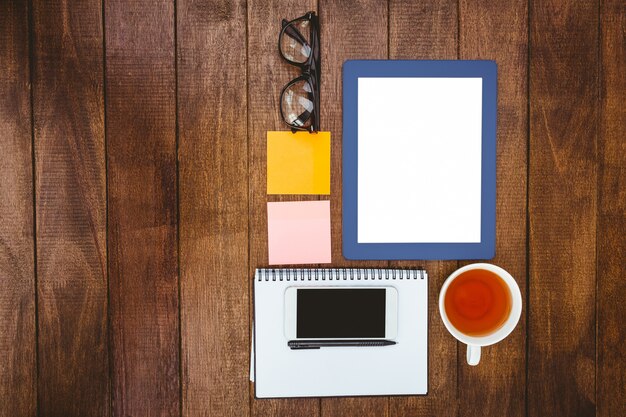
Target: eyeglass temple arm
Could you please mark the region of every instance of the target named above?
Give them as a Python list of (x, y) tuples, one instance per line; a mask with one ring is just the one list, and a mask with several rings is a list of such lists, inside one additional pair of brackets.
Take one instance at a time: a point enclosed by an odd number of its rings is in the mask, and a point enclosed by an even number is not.
[(284, 32), (290, 37), (299, 42), (303, 45), (309, 47), (309, 45), (305, 38), (302, 35), (294, 25), (289, 25), (289, 23), (286, 19), (282, 19), (282, 27), (285, 28)]

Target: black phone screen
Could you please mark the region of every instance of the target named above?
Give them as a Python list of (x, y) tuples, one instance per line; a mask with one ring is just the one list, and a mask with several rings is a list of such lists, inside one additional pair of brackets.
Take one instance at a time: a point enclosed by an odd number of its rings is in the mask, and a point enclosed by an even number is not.
[(297, 293), (297, 301), (296, 334), (297, 338), (385, 338), (386, 289), (382, 288), (338, 288), (330, 289), (298, 288)]

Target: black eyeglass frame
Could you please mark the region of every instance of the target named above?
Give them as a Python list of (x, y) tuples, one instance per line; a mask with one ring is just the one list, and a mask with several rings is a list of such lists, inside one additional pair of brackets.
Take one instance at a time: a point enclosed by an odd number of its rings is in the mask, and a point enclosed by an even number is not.
[[(281, 91), (279, 99), (279, 108), (281, 117), (286, 124), (291, 128), (292, 132), (303, 131), (316, 132), (320, 130), (320, 122), (319, 118), (320, 110), (320, 91), (319, 89), (321, 76), (320, 71), (321, 58), (320, 49), (320, 42), (319, 19), (315, 12), (310, 11), (304, 15), (290, 21), (282, 20), (282, 28), (278, 38), (278, 49), (282, 58), (290, 64), (300, 68), (302, 72), (300, 76), (295, 78), (285, 85)], [(313, 111), (309, 117), (312, 123), (307, 127), (294, 125), (286, 120), (282, 106), (284, 93), (293, 85), (300, 81), (305, 81), (310, 85), (314, 106)], [(295, 62), (287, 58), (283, 53), (281, 46), (281, 38), (285, 35), (285, 31), (294, 23), (301, 20), (308, 20), (311, 24), (310, 30), (311, 40), (311, 52), (307, 60), (301, 63)], [(292, 28), (297, 31), (294, 25)]]

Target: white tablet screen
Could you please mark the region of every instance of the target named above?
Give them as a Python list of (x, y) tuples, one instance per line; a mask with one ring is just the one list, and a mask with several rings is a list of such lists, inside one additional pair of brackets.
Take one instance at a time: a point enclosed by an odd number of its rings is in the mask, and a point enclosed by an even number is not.
[(481, 164), (482, 78), (403, 78), (359, 77), (358, 85), (358, 243), (472, 243), (481, 241)]

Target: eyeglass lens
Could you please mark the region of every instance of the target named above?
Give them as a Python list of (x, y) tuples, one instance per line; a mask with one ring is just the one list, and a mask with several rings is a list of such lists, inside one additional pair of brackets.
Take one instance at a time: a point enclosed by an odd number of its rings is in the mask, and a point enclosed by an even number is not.
[(314, 109), (314, 104), (313, 99), (312, 88), (309, 82), (305, 80), (299, 80), (287, 87), (282, 97), (282, 103), (283, 115), (286, 122), (294, 126), (303, 127), (308, 127), (311, 123), (311, 115)]
[(311, 32), (310, 28), (311, 22), (307, 19), (299, 19), (288, 24), (281, 37), (280, 44), (281, 51), (286, 59), (294, 63), (301, 64), (306, 62), (311, 54)]

